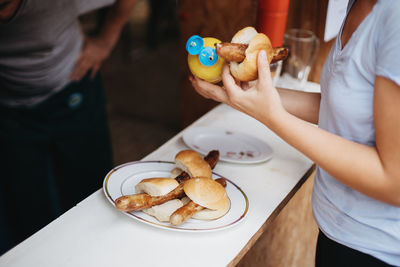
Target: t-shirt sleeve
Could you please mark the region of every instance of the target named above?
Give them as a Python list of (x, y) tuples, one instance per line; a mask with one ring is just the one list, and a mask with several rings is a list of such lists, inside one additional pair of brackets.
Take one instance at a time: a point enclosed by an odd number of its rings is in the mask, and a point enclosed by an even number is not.
[(383, 24), (382, 22), (381, 26), (376, 54), (377, 56), (376, 63), (376, 75), (385, 77), (395, 82), (400, 86), (400, 16), (400, 1), (396, 0), (392, 1), (392, 5), (387, 10), (384, 15)]
[(78, 12), (78, 15), (81, 15), (94, 10), (107, 6), (111, 5), (117, 0), (75, 0)]

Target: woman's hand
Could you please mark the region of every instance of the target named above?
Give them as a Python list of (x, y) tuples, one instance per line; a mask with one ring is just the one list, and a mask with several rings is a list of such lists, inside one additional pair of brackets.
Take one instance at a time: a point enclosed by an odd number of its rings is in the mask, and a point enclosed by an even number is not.
[(286, 112), (281, 102), (279, 94), (273, 85), (270, 72), (269, 66), (265, 52), (261, 51), (258, 55), (258, 80), (253, 82), (245, 83), (238, 82), (231, 76), (228, 65), (225, 64), (222, 75), (223, 87), (206, 82), (198, 78), (189, 78), (193, 86), (198, 93), (204, 97), (212, 99), (219, 102), (225, 103), (240, 111), (245, 113), (266, 124), (267, 126), (279, 119), (280, 115)]
[(114, 45), (111, 45), (99, 38), (94, 38), (86, 37), (83, 48), (75, 63), (75, 67), (70, 76), (70, 79), (74, 81), (80, 81), (85, 75), (91, 69), (90, 77), (93, 79), (99, 70), (103, 62), (109, 55)]

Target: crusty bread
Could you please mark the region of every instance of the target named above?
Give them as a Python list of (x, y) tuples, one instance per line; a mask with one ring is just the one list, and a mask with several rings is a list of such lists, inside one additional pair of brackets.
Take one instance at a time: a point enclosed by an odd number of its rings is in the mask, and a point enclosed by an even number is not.
[(183, 204), (181, 200), (177, 199), (173, 199), (166, 202), (160, 205), (157, 205), (152, 207), (148, 209), (143, 210), (145, 213), (155, 217), (158, 220), (162, 222), (169, 222), (171, 214), (178, 209), (183, 206)]
[(219, 209), (215, 210), (208, 209), (204, 209), (200, 211), (199, 211), (192, 216), (193, 219), (207, 220), (211, 220), (219, 218), (223, 216), (229, 211), (230, 207), (230, 200), (226, 195), (221, 202), (221, 204), (222, 204)]
[(192, 178), (185, 182), (184, 187), (185, 194), (194, 202), (199, 205), (211, 209), (216, 210), (225, 207), (224, 198), (226, 198), (227, 194), (223, 186), (217, 182), (211, 179), (200, 177), (196, 178)]
[(249, 45), (245, 53), (246, 57), (241, 63), (235, 62), (230, 62), (230, 70), (232, 75), (237, 79), (241, 81), (251, 81), (257, 79), (258, 75), (257, 58), (259, 51), (264, 50), (266, 51), (268, 62), (271, 62), (272, 58), (273, 50), (271, 43), (269, 39), (265, 34), (259, 33), (252, 27), (245, 27), (234, 35), (231, 42), (234, 43), (247, 44)]
[(181, 150), (175, 157), (175, 162), (176, 166), (187, 173), (188, 173), (191, 178), (196, 177), (201, 177), (212, 178), (212, 171), (210, 166), (203, 158), (200, 154), (195, 151), (191, 150)]
[(177, 187), (179, 184), (175, 179), (171, 178), (160, 178), (156, 177), (158, 178), (150, 178), (144, 179), (139, 183), (135, 186), (135, 189), (136, 193), (146, 193), (151, 196), (160, 196), (165, 195)]

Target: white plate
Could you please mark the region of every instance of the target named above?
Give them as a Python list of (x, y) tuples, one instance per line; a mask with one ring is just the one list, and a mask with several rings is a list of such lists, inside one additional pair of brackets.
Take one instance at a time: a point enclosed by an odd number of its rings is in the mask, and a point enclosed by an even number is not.
[(219, 150), (220, 154), (220, 160), (228, 162), (239, 163), (258, 163), (266, 161), (272, 157), (273, 151), (269, 145), (262, 141), (256, 138), (243, 133), (233, 131), (224, 129), (205, 127), (199, 127), (197, 128), (192, 128), (185, 131), (182, 137), (187, 146), (196, 151), (204, 155), (205, 155), (212, 150)]
[[(227, 183), (226, 190), (231, 202), (231, 207), (227, 214), (219, 219), (207, 221), (202, 220), (190, 219), (181, 225), (175, 226), (168, 223), (160, 222), (155, 218), (140, 211), (134, 212), (123, 212), (128, 216), (139, 221), (153, 226), (170, 230), (183, 231), (192, 231), (197, 232), (221, 230), (235, 225), (239, 222), (243, 220), (248, 210), (249, 201), (246, 195), (239, 187), (229, 180), (219, 174), (213, 173), (213, 179), (222, 177), (226, 179)], [(156, 161), (138, 161), (124, 164), (117, 167), (111, 170), (104, 179), (103, 188), (105, 194), (109, 201), (115, 206), (114, 202), (119, 196), (134, 194), (134, 186), (143, 179), (154, 177), (170, 177), (170, 172), (175, 166), (174, 162)]]

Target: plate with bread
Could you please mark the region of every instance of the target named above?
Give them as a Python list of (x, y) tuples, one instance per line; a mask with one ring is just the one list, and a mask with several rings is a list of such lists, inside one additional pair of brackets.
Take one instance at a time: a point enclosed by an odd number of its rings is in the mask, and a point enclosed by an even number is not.
[(219, 150), (212, 150), (204, 157), (194, 150), (182, 150), (177, 153), (173, 162), (165, 161), (139, 161), (126, 163), (116, 167), (109, 172), (104, 179), (103, 188), (105, 195), (114, 207), (137, 221), (160, 228), (177, 231), (203, 232), (221, 230), (234, 226), (245, 218), (249, 205), (248, 198), (241, 188), (230, 180), (212, 171), (219, 159)]
[(253, 136), (240, 132), (220, 128), (208, 127), (195, 127), (197, 128), (192, 128), (185, 131), (182, 137), (184, 142), (187, 146), (201, 154), (206, 155), (210, 148), (214, 148), (220, 151), (220, 160), (228, 162), (249, 164), (260, 163), (269, 160), (273, 154), (272, 148), (265, 142)]

